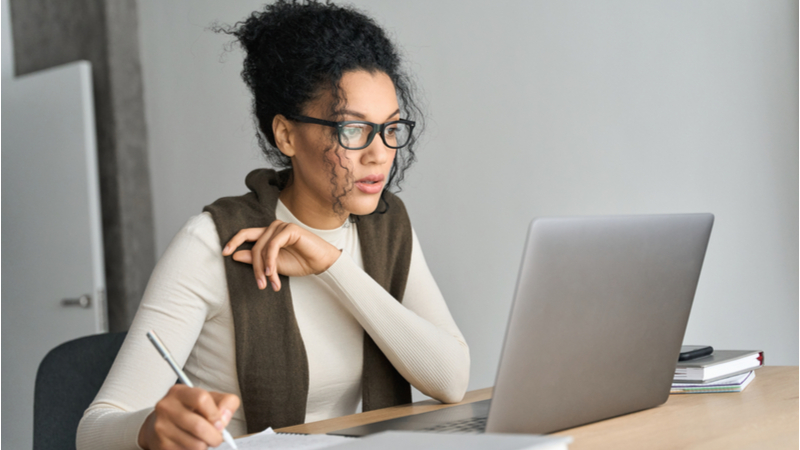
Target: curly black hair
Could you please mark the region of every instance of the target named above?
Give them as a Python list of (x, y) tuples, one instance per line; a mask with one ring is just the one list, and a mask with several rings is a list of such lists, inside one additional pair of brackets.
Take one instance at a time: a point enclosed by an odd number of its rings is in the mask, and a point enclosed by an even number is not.
[[(414, 83), (401, 67), (401, 56), (384, 31), (369, 17), (352, 7), (342, 7), (329, 2), (323, 3), (314, 0), (294, 1), (279, 0), (230, 27), (217, 26), (214, 30), (234, 36), (246, 53), (241, 75), (253, 96), (252, 108), (258, 144), (271, 164), (278, 168), (291, 168), (291, 159), (279, 151), (276, 146), (272, 126), (274, 117), (279, 114), (286, 116), (301, 115), (306, 105), (328, 91), (334, 100), (330, 106), (331, 120), (340, 120), (345, 100), (339, 86), (343, 74), (353, 70), (379, 71), (388, 75), (394, 84), (403, 117), (417, 122), (416, 132), (408, 146), (397, 152), (386, 186), (398, 189), (406, 171), (415, 160), (415, 145), (424, 126), (422, 111), (414, 99)], [(336, 166), (326, 158), (330, 169), (335, 210), (342, 211), (341, 199), (348, 193), (346, 186), (341, 193), (336, 183)], [(330, 146), (325, 153), (336, 148), (335, 130), (332, 129)], [(339, 155), (339, 166), (345, 167)]]

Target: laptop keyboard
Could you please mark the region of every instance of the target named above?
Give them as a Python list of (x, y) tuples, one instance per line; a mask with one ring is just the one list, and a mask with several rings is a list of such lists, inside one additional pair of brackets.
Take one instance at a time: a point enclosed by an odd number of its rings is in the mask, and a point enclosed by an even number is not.
[(473, 434), (483, 433), (485, 431), (487, 418), (485, 417), (475, 417), (461, 420), (438, 425), (424, 429), (424, 431), (428, 431), (440, 433), (450, 433)]

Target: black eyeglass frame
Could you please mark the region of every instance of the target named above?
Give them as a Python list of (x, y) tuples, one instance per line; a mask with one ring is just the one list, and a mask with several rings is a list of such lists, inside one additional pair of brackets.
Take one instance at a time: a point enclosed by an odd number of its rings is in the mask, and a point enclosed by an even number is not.
[[(382, 142), (389, 148), (398, 149), (406, 146), (411, 142), (411, 138), (416, 122), (404, 119), (401, 119), (380, 124), (364, 121), (345, 121), (339, 122), (329, 121), (301, 115), (291, 115), (286, 117), (291, 120), (303, 123), (316, 124), (336, 128), (339, 144), (344, 148), (350, 150), (360, 150), (366, 148), (373, 142), (375, 135), (380, 134)], [(361, 124), (371, 126), (371, 131), (366, 141), (365, 145), (355, 148), (349, 147), (342, 142), (342, 133), (345, 127), (351, 124)], [(388, 127), (397, 123), (401, 123), (410, 127), (408, 141), (402, 145), (398, 146), (391, 146), (387, 141), (384, 132)]]

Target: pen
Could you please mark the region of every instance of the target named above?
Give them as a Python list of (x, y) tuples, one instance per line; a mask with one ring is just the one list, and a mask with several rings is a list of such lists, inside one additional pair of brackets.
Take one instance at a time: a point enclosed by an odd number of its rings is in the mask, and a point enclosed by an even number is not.
[[(194, 387), (191, 382), (182, 370), (176, 363), (167, 349), (152, 329), (147, 334), (148, 338), (177, 375), (180, 381), (184, 384), (190, 387)], [(224, 441), (230, 445), (234, 449), (238, 449), (238, 448), (229, 432), (223, 428), (222, 433)]]

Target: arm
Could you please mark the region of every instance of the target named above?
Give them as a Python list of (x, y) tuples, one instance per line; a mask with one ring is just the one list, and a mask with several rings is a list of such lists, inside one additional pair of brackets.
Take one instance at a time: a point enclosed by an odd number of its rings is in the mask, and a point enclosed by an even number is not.
[(398, 302), (354, 262), (350, 256), (343, 253), (328, 270), (318, 275), (337, 295), (348, 310), (368, 333), (402, 376), (423, 393), (446, 403), (459, 402), (463, 397), (468, 385), (470, 360), (468, 346), (452, 318), (440, 291), (428, 268), (417, 237), (414, 232), (411, 261), (405, 294), (402, 304)]
[[(219, 253), (219, 244), (211, 219), (201, 215), (192, 218), (176, 236), (154, 269), (141, 303), (124, 343), (99, 393), (84, 415), (78, 428), (77, 445), (78, 449), (138, 449), (138, 436), (145, 419), (152, 413), (154, 406), (175, 384), (176, 376), (155, 350), (144, 335), (149, 329), (155, 329), (179, 365), (185, 365), (205, 322), (219, 311), (227, 298), (227, 290), (222, 259)], [(211, 222), (212, 234), (203, 230)]]
[[(412, 229), (412, 252), (408, 278), (403, 304), (399, 303), (364, 271), (353, 259), (310, 231), (295, 224), (276, 220), (267, 228), (243, 229), (226, 244), (223, 255), (233, 255), (234, 260), (251, 264), (260, 289), (265, 289), (268, 284), (276, 291), (281, 288), (278, 274), (290, 276), (316, 276), (334, 292), (336, 296), (369, 334), (399, 372), (420, 391), (443, 402), (456, 402), (462, 399), (467, 387), (469, 375), (469, 349), (450, 314), (439, 290), (429, 271), (416, 236)], [(245, 241), (257, 241), (251, 250), (235, 250)]]

